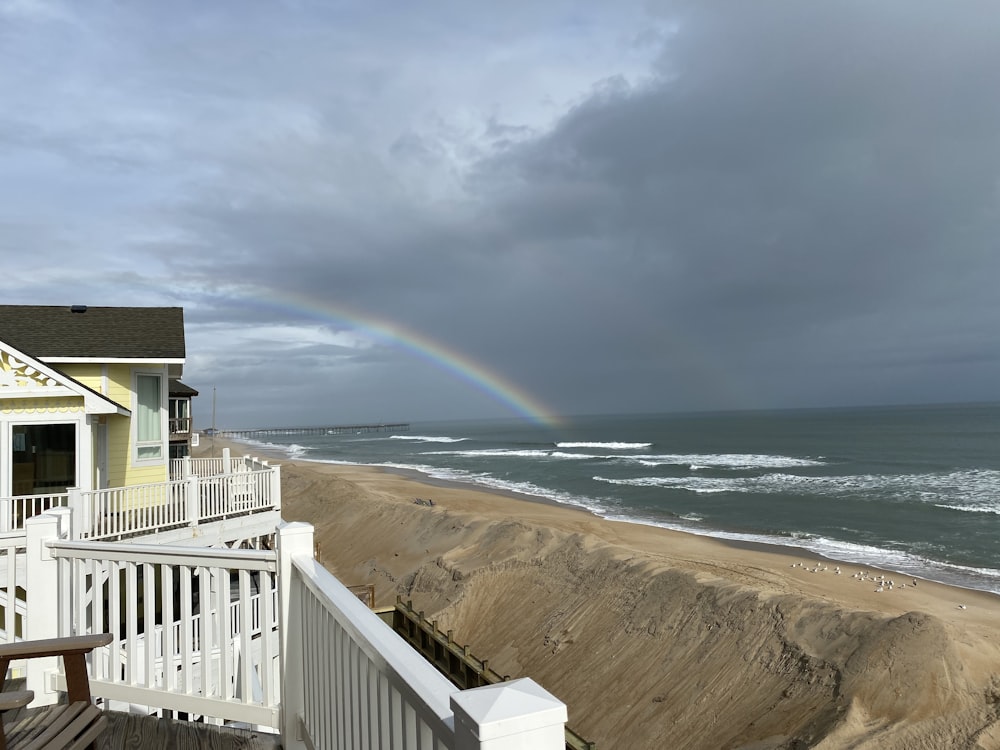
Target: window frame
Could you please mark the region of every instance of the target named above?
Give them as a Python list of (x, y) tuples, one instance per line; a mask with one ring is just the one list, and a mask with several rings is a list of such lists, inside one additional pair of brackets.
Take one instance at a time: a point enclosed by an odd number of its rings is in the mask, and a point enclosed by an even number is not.
[[(146, 467), (164, 465), (168, 459), (168, 426), (169, 422), (168, 405), (167, 376), (166, 369), (132, 369), (132, 397), (131, 440), (132, 445), (131, 456), (133, 466)], [(141, 377), (156, 377), (159, 381), (159, 400), (158, 419), (159, 435), (157, 440), (140, 440), (139, 425), (140, 404), (139, 399), (139, 382)], [(139, 451), (153, 447), (159, 448), (159, 454), (155, 456), (142, 456)]]

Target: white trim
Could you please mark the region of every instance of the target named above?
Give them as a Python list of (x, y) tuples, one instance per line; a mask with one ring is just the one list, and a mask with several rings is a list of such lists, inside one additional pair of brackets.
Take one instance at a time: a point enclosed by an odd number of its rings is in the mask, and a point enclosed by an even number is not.
[(50, 356), (38, 358), (38, 361), (56, 364), (59, 363), (84, 363), (139, 364), (150, 364), (154, 365), (165, 364), (185, 364), (186, 358), (136, 358), (124, 357), (120, 358), (110, 357), (54, 357)]
[[(132, 368), (131, 375), (131, 396), (132, 415), (130, 422), (130, 452), (131, 466), (137, 468), (150, 467), (167, 464), (169, 460), (169, 395), (167, 366), (159, 368)], [(137, 378), (142, 375), (155, 376), (160, 377), (160, 456), (155, 458), (139, 458), (138, 422), (138, 393)], [(143, 447), (152, 445), (144, 442)]]
[(0, 496), (7, 497), (13, 496), (13, 463), (12, 459), (13, 445), (13, 429), (18, 426), (74, 425), (75, 446), (74, 451), (74, 485), (88, 490), (92, 484), (90, 429), (85, 416), (81, 414), (76, 417), (60, 417), (55, 413), (43, 412), (41, 413), (21, 413), (9, 415), (0, 421), (0, 430), (3, 438), (0, 442), (3, 452), (0, 458), (3, 470), (0, 482)]
[(92, 390), (73, 378), (49, 367), (40, 359), (29, 356), (5, 342), (0, 341), (0, 348), (21, 362), (28, 364), (42, 375), (56, 382), (57, 386), (18, 388), (14, 389), (6, 388), (0, 390), (0, 399), (37, 398), (69, 396), (78, 396), (84, 398), (84, 411), (88, 414), (115, 414), (128, 415), (122, 407), (105, 396)]

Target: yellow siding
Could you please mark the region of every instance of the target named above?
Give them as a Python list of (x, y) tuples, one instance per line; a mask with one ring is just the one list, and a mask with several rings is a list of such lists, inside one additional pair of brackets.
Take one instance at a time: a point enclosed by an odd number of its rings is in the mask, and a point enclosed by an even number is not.
[(64, 364), (62, 365), (57, 365), (58, 369), (70, 377), (80, 382), (94, 391), (101, 393), (103, 392), (101, 380), (101, 365), (97, 364)]
[[(132, 454), (130, 418), (111, 414), (107, 419), (108, 439), (108, 454), (107, 479), (109, 487), (118, 487), (168, 481), (168, 462), (165, 456), (163, 465), (132, 467)], [(73, 364), (64, 366), (64, 372), (89, 387), (107, 397), (126, 409), (132, 410), (132, 393), (133, 367), (127, 364)], [(149, 372), (150, 366), (136, 368)], [(107, 375), (106, 383), (104, 376), (105, 370)]]

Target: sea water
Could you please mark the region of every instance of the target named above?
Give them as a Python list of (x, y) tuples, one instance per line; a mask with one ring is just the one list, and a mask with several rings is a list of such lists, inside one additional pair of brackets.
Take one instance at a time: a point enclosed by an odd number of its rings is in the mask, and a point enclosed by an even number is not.
[(585, 508), (608, 519), (656, 525), (720, 538), (785, 545), (841, 561), (880, 566), (919, 577), (1000, 593), (1000, 404), (718, 413), (567, 417), (558, 428), (520, 419), (413, 423), (408, 432), (268, 436), (266, 446), (298, 459), (418, 470), (436, 479), (470, 483)]

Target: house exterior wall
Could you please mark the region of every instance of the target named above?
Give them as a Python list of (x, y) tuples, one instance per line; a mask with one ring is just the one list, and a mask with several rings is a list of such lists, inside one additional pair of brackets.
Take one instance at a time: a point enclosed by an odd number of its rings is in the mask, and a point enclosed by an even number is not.
[(164, 434), (162, 459), (154, 462), (136, 462), (134, 452), (134, 433), (131, 418), (112, 414), (106, 418), (107, 444), (106, 486), (115, 487), (168, 481), (168, 444), (166, 438), (166, 426), (168, 422), (168, 401), (166, 396), (167, 370), (166, 365), (134, 365), (119, 363), (66, 364), (61, 368), (63, 372), (133, 412), (135, 408), (133, 385), (136, 372), (160, 374), (164, 392), (161, 402), (161, 420)]

